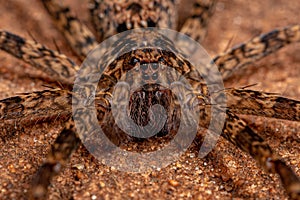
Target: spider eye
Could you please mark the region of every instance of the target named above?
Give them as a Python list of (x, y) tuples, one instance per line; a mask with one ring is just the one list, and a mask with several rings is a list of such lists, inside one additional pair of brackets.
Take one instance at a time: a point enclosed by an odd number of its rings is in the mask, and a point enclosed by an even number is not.
[(139, 62), (141, 61), (137, 58), (136, 57), (132, 57), (130, 61), (130, 65), (134, 65), (138, 63)]
[(146, 71), (148, 69), (148, 65), (147, 64), (143, 64), (139, 67), (144, 71)]
[(149, 80), (150, 78), (150, 77), (147, 73), (143, 73), (142, 76), (143, 80)]
[(153, 80), (157, 80), (158, 76), (158, 73), (157, 72), (153, 74), (152, 77)]
[(158, 60), (158, 62), (165, 62), (165, 59), (163, 57), (159, 57)]
[(151, 66), (151, 67), (153, 70), (157, 70), (158, 68), (158, 64), (157, 63), (153, 63)]

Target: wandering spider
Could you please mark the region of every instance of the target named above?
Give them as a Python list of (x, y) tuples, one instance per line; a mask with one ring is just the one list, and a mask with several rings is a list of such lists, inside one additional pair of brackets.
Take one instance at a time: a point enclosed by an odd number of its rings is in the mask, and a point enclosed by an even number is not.
[[(247, 197), (266, 198), (277, 195), (285, 195), (279, 183), (281, 181), (273, 175), (267, 175), (261, 170), (255, 168), (255, 162), (250, 157), (238, 150), (227, 150), (235, 147), (222, 140), (204, 161), (194, 158), (193, 151), (189, 152), (181, 159), (166, 169), (148, 174), (143, 175), (122, 173), (98, 164), (93, 159), (84, 148), (80, 148), (66, 168), (63, 174), (58, 176), (52, 181), (49, 193), (52, 198), (91, 198), (120, 197), (126, 195), (127, 198), (158, 197), (162, 198), (177, 197), (209, 198), (215, 196), (231, 198), (232, 197)], [(25, 132), (29, 132), (30, 137), (24, 134), (19, 137), (11, 138), (3, 143), (1, 159), (1, 172), (4, 176), (1, 191), (1, 197), (18, 198), (24, 197), (22, 193), (26, 193), (30, 187), (30, 179), (37, 170), (37, 166), (42, 164), (42, 157), (46, 156), (50, 147), (63, 125), (54, 120), (56, 131), (50, 132), (50, 124), (38, 124), (32, 129), (25, 128)], [(263, 131), (278, 142), (285, 140), (286, 145), (272, 144), (275, 148), (279, 146), (280, 150), (287, 148), (286, 152), (289, 157), (284, 159), (299, 175), (299, 160), (297, 161), (299, 138), (296, 127), (289, 130), (289, 126), (297, 127), (298, 124), (287, 122), (281, 122), (285, 128), (277, 133), (278, 126), (269, 126), (265, 128), (258, 119), (255, 130), (265, 137)], [(249, 80), (239, 82), (240, 86), (260, 82), (248, 71)], [(17, 81), (23, 80), (28, 81), (33, 78), (22, 77), (20, 73), (15, 73), (20, 76)], [(7, 67), (2, 71), (7, 72), (9, 78), (14, 71)], [(299, 90), (297, 78), (292, 89)], [(25, 91), (18, 87), (18, 92), (25, 92), (29, 86), (24, 85)], [(273, 124), (279, 120), (262, 119)], [(267, 31), (276, 26), (270, 25), (262, 30)], [(287, 94), (297, 99), (297, 92)], [(227, 3), (222, 1), (218, 8), (221, 9)], [(280, 65), (286, 67), (283, 63), (276, 63), (272, 62), (274, 66)], [(39, 32), (33, 32), (29, 29), (36, 39)], [(11, 129), (6, 127), (4, 133), (8, 134)], [(269, 87), (267, 91), (274, 92), (273, 87)], [(287, 88), (275, 92), (284, 93)], [(266, 189), (263, 185), (274, 184)], [(280, 134), (290, 134), (284, 138)], [(241, 9), (236, 1), (235, 7)], [(1, 74), (7, 82), (7, 76)], [(254, 176), (253, 179), (242, 176)], [(267, 67), (270, 72), (274, 68)], [(31, 143), (38, 146), (32, 148)], [(287, 25), (285, 20), (281, 25)], [(258, 33), (248, 33), (252, 36)], [(55, 46), (48, 41), (49, 46)], [(6, 92), (5, 96), (13, 94)], [(186, 173), (191, 176), (183, 177)], [(297, 57), (293, 58), (297, 64)], [(242, 158), (244, 162), (234, 156)], [(13, 159), (6, 163), (6, 159)], [(190, 192), (191, 188), (192, 186), (194, 192)], [(276, 137), (271, 135), (276, 132)], [(14, 146), (19, 144), (19, 149)], [(35, 154), (40, 155), (35, 159)], [(268, 65), (268, 61), (262, 64)], [(229, 84), (235, 84), (234, 80)], [(11, 63), (6, 66), (13, 66)], [(251, 119), (247, 118), (250, 124)], [(29, 160), (28, 164), (24, 159)], [(39, 80), (34, 80), (39, 84)], [(249, 163), (254, 166), (249, 167)], [(94, 181), (89, 180), (94, 177)], [(271, 139), (267, 141), (272, 143)], [(285, 157), (284, 153), (280, 154)]]

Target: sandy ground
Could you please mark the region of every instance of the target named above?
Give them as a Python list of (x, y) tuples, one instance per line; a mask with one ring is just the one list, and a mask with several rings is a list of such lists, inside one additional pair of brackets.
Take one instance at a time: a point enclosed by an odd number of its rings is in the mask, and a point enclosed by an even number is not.
[[(177, 199), (285, 199), (286, 195), (277, 176), (267, 174), (256, 165), (252, 158), (221, 138), (212, 152), (203, 159), (197, 158), (197, 152), (192, 148), (187, 152), (176, 162), (167, 167), (155, 172), (144, 174), (125, 173), (100, 164), (82, 147), (74, 154), (62, 174), (56, 177), (49, 188), (49, 199)], [(274, 28), (297, 23), (299, 19), (300, 2), (296, 0), (291, 1), (279, 0), (255, 0), (250, 2), (239, 0), (219, 0), (215, 14), (210, 24), (209, 33), (203, 44), (211, 55), (224, 51), (231, 40), (229, 47), (247, 40), (260, 33), (269, 31)], [(60, 121), (26, 126), (16, 121), (14, 126), (3, 124), (1, 128), (2, 133), (13, 132), (17, 135), (6, 142), (0, 141), (0, 199), (24, 199), (29, 188), (31, 180), (63, 125)], [(238, 73), (226, 83), (227, 87), (239, 87), (256, 83), (252, 89), (278, 93), (284, 96), (300, 100), (300, 66), (300, 44), (294, 44)], [(54, 39), (62, 52), (76, 60), (73, 54), (61, 35), (55, 28), (39, 2), (34, 0), (11, 0), (0, 3), (0, 28), (13, 32), (27, 38), (33, 38), (55, 50)], [(300, 176), (300, 123), (249, 116), (246, 121), (263, 137), (267, 140), (272, 147), (294, 170)], [(8, 97), (18, 93), (45, 89), (44, 84), (49, 84), (46, 75), (38, 78), (41, 74), (29, 66), (0, 51), (0, 98)], [(86, 8), (85, 0), (69, 0), (65, 2), (71, 4), (84, 23), (90, 25)], [(189, 11), (189, 6), (185, 3), (181, 10)]]

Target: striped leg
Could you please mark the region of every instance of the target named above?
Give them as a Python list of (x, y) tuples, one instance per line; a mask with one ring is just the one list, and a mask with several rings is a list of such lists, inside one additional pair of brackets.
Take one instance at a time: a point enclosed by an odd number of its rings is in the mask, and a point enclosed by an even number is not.
[[(4, 99), (0, 100), (0, 121), (2, 122), (5, 120), (12, 120), (19, 121), (25, 119), (34, 120), (34, 123), (37, 123), (41, 119), (52, 117), (67, 116), (71, 115), (71, 92), (64, 90), (46, 90), (44, 91), (36, 92), (24, 94), (17, 96)], [(15, 132), (7, 131), (9, 132), (0, 133), (0, 137), (4, 142), (11, 137)]]
[(1, 49), (18, 58), (21, 59), (37, 69), (46, 73), (50, 77), (55, 80), (60, 81), (67, 83), (72, 84), (74, 80), (75, 74), (79, 67), (70, 59), (56, 51), (51, 50), (41, 44), (34, 41), (29, 40), (25, 40), (25, 39), (4, 30), (0, 30), (0, 49)]
[(205, 37), (207, 29), (208, 22), (210, 17), (212, 16), (213, 12), (216, 2), (216, 0), (197, 0), (194, 4), (193, 6), (192, 15), (186, 20), (181, 29), (180, 32), (185, 34), (189, 36), (195, 40), (199, 42), (201, 42), (204, 37)]
[(69, 7), (64, 7), (66, 6), (61, 5), (60, 1), (50, 0), (42, 0), (45, 7), (51, 16), (54, 22), (62, 33), (63, 33), (66, 39), (69, 43), (72, 48), (82, 60), (86, 57), (90, 50), (94, 49), (98, 44), (94, 36), (90, 30), (77, 19), (70, 11)]
[(223, 131), (222, 136), (237, 146), (244, 151), (250, 154), (258, 163), (262, 167), (269, 173), (277, 173), (280, 177), (284, 188), (291, 199), (300, 199), (300, 180), (290, 167), (289, 167), (281, 160), (279, 156), (274, 154), (269, 146), (263, 139), (247, 126), (247, 124), (237, 116), (230, 112), (227, 112), (227, 118), (224, 127)]
[(58, 115), (64, 112), (71, 113), (71, 92), (65, 90), (61, 90), (55, 89), (57, 90), (46, 90), (38, 92), (34, 92), (12, 97), (6, 99), (0, 100), (0, 120), (20, 119), (33, 118), (52, 116)]
[(249, 41), (245, 43), (239, 44), (241, 45), (235, 47), (224, 53), (216, 56), (213, 60), (218, 67), (224, 79), (229, 78), (235, 71), (252, 63), (255, 61), (260, 59), (270, 54), (291, 43), (300, 41), (300, 25), (293, 25), (295, 26), (284, 27), (286, 28), (277, 29), (265, 34), (255, 37)]
[(254, 115), (268, 117), (273, 118), (284, 119), (294, 121), (300, 121), (300, 101), (290, 99), (273, 94), (250, 90), (234, 89), (228, 89), (225, 91), (227, 103), (227, 108), (232, 112), (238, 114)]
[(34, 178), (32, 187), (28, 195), (30, 199), (45, 199), (47, 194), (47, 189), (50, 184), (51, 180), (55, 175), (59, 174), (63, 167), (67, 162), (72, 154), (78, 147), (80, 143), (80, 139), (76, 135), (74, 122), (71, 118), (66, 124), (66, 127), (62, 131), (55, 141), (43, 165), (39, 168), (38, 172)]

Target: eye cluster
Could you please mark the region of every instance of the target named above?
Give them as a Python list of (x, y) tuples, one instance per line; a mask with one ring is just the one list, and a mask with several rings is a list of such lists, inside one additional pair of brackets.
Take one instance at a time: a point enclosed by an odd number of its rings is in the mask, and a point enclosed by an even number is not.
[(165, 61), (163, 57), (161, 56), (155, 61), (148, 61), (150, 60), (145, 61), (143, 58), (143, 60), (134, 56), (130, 59), (129, 64), (135, 67), (137, 67), (137, 70), (139, 70), (141, 74), (142, 80), (142, 81), (146, 81), (155, 82), (158, 80), (159, 76), (159, 67), (161, 64), (165, 64)]

